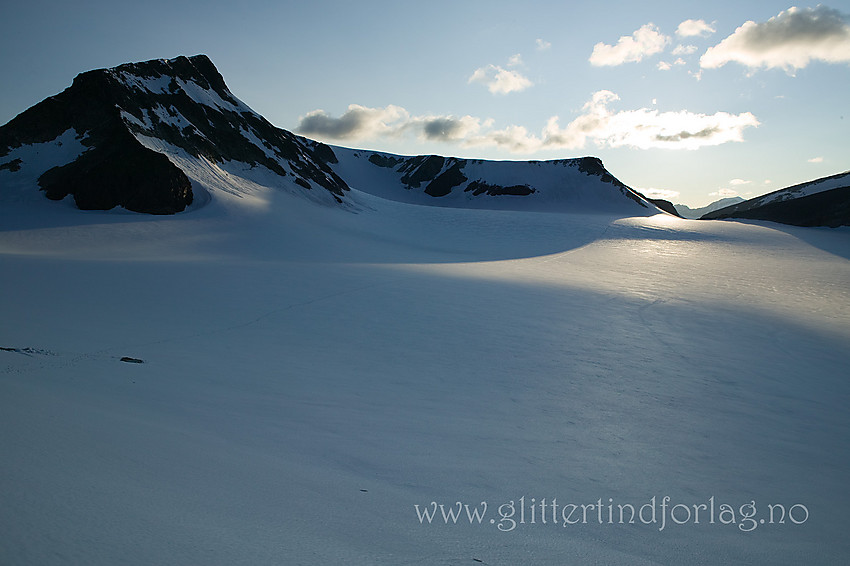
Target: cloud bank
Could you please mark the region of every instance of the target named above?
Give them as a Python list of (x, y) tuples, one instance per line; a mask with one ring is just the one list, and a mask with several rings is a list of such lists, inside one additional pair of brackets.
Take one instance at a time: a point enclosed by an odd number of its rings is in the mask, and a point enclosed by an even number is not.
[(544, 144), (552, 144), (568, 148), (581, 148), (589, 138), (598, 146), (612, 147), (692, 149), (743, 140), (743, 129), (760, 125), (758, 120), (749, 112), (736, 115), (722, 112), (709, 115), (690, 112), (686, 110), (667, 112), (644, 108), (635, 110), (611, 111), (609, 104), (620, 99), (613, 91), (597, 91), (583, 109), (584, 113), (562, 129), (558, 127), (558, 118), (551, 118), (544, 131)]
[(648, 198), (657, 199), (663, 199), (673, 201), (671, 200), (676, 199), (682, 194), (678, 191), (665, 189), (649, 188), (634, 188), (639, 192)]
[(709, 193), (709, 196), (725, 198), (740, 196), (738, 191), (732, 189), (726, 188), (721, 188), (716, 191)]
[(482, 128), (481, 120), (470, 116), (458, 117), (446, 116), (413, 116), (402, 107), (391, 105), (381, 108), (370, 108), (352, 103), (340, 117), (334, 117), (322, 110), (315, 110), (301, 117), (295, 130), (301, 134), (325, 139), (340, 140), (356, 140), (386, 138), (397, 138), (411, 132), (426, 140), (450, 142), (464, 140)]
[(718, 68), (730, 62), (737, 62), (752, 69), (765, 68), (780, 68), (790, 73), (805, 67), (814, 60), (830, 63), (850, 63), (850, 21), (846, 15), (822, 5), (815, 8), (798, 9), (793, 7), (762, 23), (747, 21), (732, 34), (713, 47), (709, 48), (699, 61), (702, 68)]
[(297, 131), (314, 136), (341, 140), (370, 138), (391, 135), (397, 132), (397, 124), (410, 120), (409, 113), (403, 108), (394, 105), (390, 105), (384, 108), (370, 108), (355, 104), (351, 104), (343, 115), (337, 118), (332, 117), (322, 110), (316, 110), (300, 118)]
[(384, 108), (371, 108), (351, 104), (342, 116), (334, 117), (321, 110), (310, 112), (299, 120), (296, 131), (303, 135), (333, 140), (358, 140), (399, 137), (405, 135), (413, 135), (424, 141), (432, 141), (458, 143), (464, 147), (494, 147), (516, 153), (530, 154), (542, 150), (582, 149), (590, 142), (599, 147), (690, 149), (742, 141), (744, 129), (760, 125), (755, 116), (749, 112), (738, 114), (719, 112), (709, 115), (685, 111), (662, 112), (646, 108), (616, 111), (609, 107), (620, 98), (611, 91), (603, 90), (595, 93), (583, 107), (580, 115), (562, 127), (558, 116), (550, 117), (538, 136), (522, 126), (512, 125), (502, 129), (493, 129), (493, 121), (469, 116), (414, 116), (401, 107), (391, 105)]

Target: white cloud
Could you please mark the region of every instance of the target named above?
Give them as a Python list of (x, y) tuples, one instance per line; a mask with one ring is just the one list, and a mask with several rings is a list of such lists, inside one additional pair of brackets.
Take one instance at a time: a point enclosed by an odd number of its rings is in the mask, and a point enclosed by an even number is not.
[(823, 157), (816, 157), (806, 160), (810, 163), (821, 163), (825, 160), (824, 159)]
[(513, 70), (508, 70), (495, 65), (490, 64), (476, 70), (467, 81), (470, 83), (477, 82), (485, 85), (492, 94), (506, 94), (512, 92), (518, 92), (529, 88), (533, 83), (527, 78), (518, 72)]
[(451, 116), (412, 116), (402, 107), (369, 108), (352, 104), (340, 118), (334, 118), (319, 109), (301, 118), (296, 130), (303, 135), (334, 139), (364, 139), (412, 134), (426, 140), (458, 143), (466, 147), (478, 146), (497, 147), (516, 153), (532, 153), (540, 150), (581, 149), (591, 142), (600, 147), (692, 149), (743, 140), (743, 132), (746, 128), (759, 126), (759, 122), (751, 113), (733, 114), (720, 112), (710, 115), (693, 113), (688, 111), (662, 112), (645, 108), (615, 112), (608, 107), (620, 98), (611, 91), (595, 92), (583, 107), (581, 114), (562, 128), (557, 116), (550, 117), (539, 135), (535, 135), (522, 126), (512, 125), (502, 129), (492, 129), (492, 121), (468, 116), (459, 118)]
[(667, 71), (671, 69), (674, 65), (678, 66), (685, 65), (686, 61), (680, 57), (671, 63), (666, 61), (660, 61), (657, 65), (657, 69), (663, 71)]
[(523, 62), (521, 54), (517, 53), (509, 58), (508, 62), (508, 66), (518, 66), (523, 64)]
[(636, 188), (636, 190), (648, 198), (657, 199), (673, 200), (680, 196), (681, 192), (673, 190), (650, 188)]
[(693, 45), (686, 45), (680, 44), (675, 47), (672, 51), (672, 55), (689, 55), (695, 53), (697, 49), (697, 47)]
[(736, 62), (753, 69), (764, 68), (780, 68), (790, 73), (797, 69), (805, 68), (811, 61), (816, 60), (831, 63), (850, 63), (850, 24), (847, 17), (836, 10), (821, 5), (815, 8), (800, 9), (793, 7), (762, 23), (747, 21), (732, 34), (713, 47), (709, 48), (699, 61), (703, 68), (718, 68), (730, 62)]
[(730, 197), (739, 196), (738, 192), (732, 189), (726, 188), (720, 188), (719, 190), (708, 194), (711, 196), (718, 196), (722, 198), (726, 198)]
[(729, 183), (730, 185), (734, 185), (736, 186), (749, 184), (752, 182), (750, 181), (737, 178), (730, 180)]
[(678, 149), (693, 149), (736, 141), (743, 141), (743, 129), (760, 125), (758, 120), (749, 112), (736, 115), (720, 112), (710, 115), (692, 113), (687, 111), (661, 112), (645, 108), (615, 112), (608, 108), (609, 104), (620, 99), (611, 91), (597, 91), (583, 108), (583, 113), (563, 128), (559, 125), (559, 119), (556, 115), (549, 119), (539, 138), (521, 127), (513, 127), (495, 132), (484, 133), (473, 140), (466, 140), (468, 145), (494, 145), (518, 152), (529, 152), (545, 149), (582, 149), (590, 140), (599, 147), (629, 147), (643, 149), (657, 148)]
[(743, 129), (760, 124), (750, 112), (736, 115), (720, 112), (711, 115), (692, 113), (687, 111), (661, 112), (645, 108), (615, 112), (611, 111), (607, 106), (620, 98), (610, 91), (598, 91), (584, 107), (585, 113), (577, 118), (562, 130), (557, 127), (557, 119), (546, 126), (549, 139), (573, 140), (576, 146), (583, 147), (585, 138), (592, 138), (598, 146), (621, 147), (625, 146), (643, 149), (655, 148), (692, 149), (734, 141), (743, 141)]
[(542, 148), (542, 143), (540, 139), (529, 132), (525, 127), (513, 125), (500, 130), (494, 130), (486, 132), (480, 135), (470, 137), (464, 141), (463, 145), (470, 147), (478, 146), (497, 147), (507, 150), (514, 153), (532, 153)]
[(590, 63), (595, 66), (615, 66), (630, 62), (637, 62), (648, 56), (662, 52), (670, 41), (669, 37), (662, 34), (654, 24), (649, 23), (637, 30), (630, 36), (621, 36), (616, 45), (608, 45), (601, 42), (596, 44), (589, 59)]
[(536, 38), (536, 45), (538, 50), (545, 50), (550, 49), (552, 45), (551, 42), (546, 41), (542, 39), (538, 38), (537, 40)]
[(676, 35), (683, 37), (700, 36), (704, 37), (716, 32), (715, 28), (708, 24), (702, 19), (697, 20), (689, 19), (680, 23), (676, 31)]

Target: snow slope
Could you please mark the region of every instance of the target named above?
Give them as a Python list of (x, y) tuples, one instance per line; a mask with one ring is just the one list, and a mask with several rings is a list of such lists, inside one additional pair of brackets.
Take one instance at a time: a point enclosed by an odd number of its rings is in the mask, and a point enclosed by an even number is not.
[[(604, 564), (837, 564), (850, 554), (845, 528), (848, 474), (850, 330), (850, 232), (683, 220), (666, 215), (631, 217), (429, 207), (395, 202), (352, 190), (356, 206), (335, 209), (198, 164), (211, 200), (173, 217), (79, 210), (45, 201), (4, 203), (0, 211), (0, 448), (0, 564), (477, 564), (591, 563)], [(479, 522), (422, 519), (421, 510), (456, 509), (456, 501), (486, 511)], [(542, 524), (540, 503), (584, 506), (585, 520)], [(648, 506), (655, 501), (655, 522), (648, 507), (635, 524), (618, 524), (616, 505)], [(669, 512), (674, 504), (705, 506), (700, 520), (676, 524)], [(799, 524), (768, 515), (768, 504), (783, 504)]]

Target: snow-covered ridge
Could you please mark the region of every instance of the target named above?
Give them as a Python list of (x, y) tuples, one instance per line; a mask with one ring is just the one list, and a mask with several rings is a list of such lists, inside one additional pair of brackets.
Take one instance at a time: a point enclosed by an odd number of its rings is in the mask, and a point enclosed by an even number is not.
[(839, 188), (850, 186), (850, 171), (843, 173), (796, 185), (770, 193), (752, 200), (760, 205), (768, 204), (772, 202), (789, 200), (812, 195), (822, 192)]
[(426, 205), (463, 208), (590, 212), (601, 211), (643, 216), (661, 212), (656, 206), (618, 180), (606, 170), (599, 159), (590, 157), (544, 161), (495, 161), (436, 156), (402, 156), (380, 152), (333, 147), (338, 162), (331, 166), (353, 188), (391, 200)]
[(705, 214), (702, 219), (742, 218), (773, 221), (802, 226), (838, 226), (850, 224), (850, 171), (789, 187)]

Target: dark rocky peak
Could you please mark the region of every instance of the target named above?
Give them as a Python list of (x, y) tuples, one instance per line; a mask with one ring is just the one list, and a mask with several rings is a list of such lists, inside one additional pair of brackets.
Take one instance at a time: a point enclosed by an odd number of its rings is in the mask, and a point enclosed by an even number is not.
[(311, 189), (314, 183), (340, 198), (348, 188), (344, 181), (336, 176), (326, 163), (332, 155), (330, 148), (275, 127), (240, 101), (230, 92), (216, 68), (205, 55), (182, 57), (119, 66), (108, 71), (127, 87), (128, 98), (119, 103), (125, 123), (137, 135), (159, 138), (196, 156), (203, 156), (215, 162), (230, 160), (264, 166), (282, 176), (292, 174), (300, 185)]
[(224, 100), (234, 105), (240, 104), (228, 89), (223, 78), (211, 61), (205, 54), (190, 57), (180, 56), (172, 60), (160, 59), (136, 63), (129, 63), (107, 70), (110, 75), (131, 79), (136, 78), (155, 80), (164, 77), (168, 79), (168, 90), (173, 93), (180, 89), (176, 79), (186, 82), (193, 82), (205, 90), (211, 90)]
[(167, 155), (181, 151), (193, 157), (203, 157), (213, 162), (236, 161), (253, 166), (263, 166), (281, 176), (288, 176), (304, 189), (328, 190), (339, 203), (348, 187), (329, 167), (333, 153), (328, 147), (274, 127), (233, 95), (208, 57), (198, 56), (124, 64), (114, 68), (89, 71), (78, 75), (68, 89), (39, 103), (0, 128), (0, 167), (5, 165), (3, 157), (20, 146), (53, 141), (72, 129), (88, 149), (71, 162), (60, 164), (40, 176), (39, 185), (50, 199), (60, 199), (71, 194), (80, 209), (107, 209), (118, 205), (138, 212), (171, 213), (182, 211), (193, 199), (191, 182), (183, 171), (168, 159)]
[(600, 158), (588, 156), (574, 160), (579, 170), (589, 175), (601, 176), (607, 173), (605, 169), (602, 161)]

